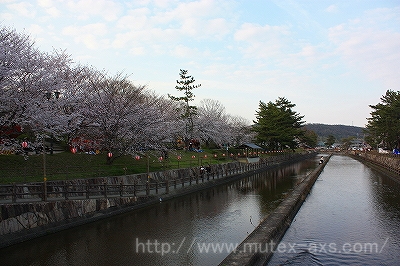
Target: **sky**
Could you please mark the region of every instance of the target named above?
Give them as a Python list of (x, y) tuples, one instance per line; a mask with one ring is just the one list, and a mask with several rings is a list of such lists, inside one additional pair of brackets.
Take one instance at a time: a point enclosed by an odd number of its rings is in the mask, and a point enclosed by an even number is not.
[(283, 96), (296, 106), (292, 109), (303, 116), (306, 123), (338, 124), (365, 127), (372, 110), (369, 106), (379, 103), (387, 90), (400, 91), (400, 0), (242, 0), (238, 1), (208, 0), (189, 1), (157, 0), (0, 0), (0, 25), (10, 27), (21, 33), (28, 34), (41, 51), (65, 50), (77, 64), (90, 65), (99, 70), (107, 70), (111, 76), (123, 72), (136, 85), (143, 85), (160, 95), (184, 96), (174, 88), (181, 69), (185, 69), (202, 86), (193, 90), (195, 97), (194, 105), (198, 105), (202, 99), (211, 99), (221, 102), (229, 115), (245, 117), (250, 123), (255, 120), (260, 101), (268, 104)]

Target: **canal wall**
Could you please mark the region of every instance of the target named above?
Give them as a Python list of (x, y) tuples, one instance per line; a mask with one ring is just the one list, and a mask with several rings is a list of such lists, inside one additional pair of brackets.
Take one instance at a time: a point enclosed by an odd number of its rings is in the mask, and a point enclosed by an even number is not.
[[(240, 163), (236, 162), (223, 165), (214, 165), (214, 173), (221, 174), (220, 178), (215, 179), (211, 179), (206, 182), (178, 188), (166, 194), (158, 194), (116, 197), (76, 199), (72, 197), (68, 199), (54, 200), (50, 198), (46, 201), (28, 201), (33, 198), (27, 198), (25, 202), (8, 203), (0, 205), (0, 248), (8, 246), (38, 237), (84, 224), (127, 212), (133, 210), (151, 206), (160, 202), (175, 198), (184, 195), (240, 179), (258, 172), (314, 157), (316, 153), (309, 153), (305, 154), (293, 154), (286, 156), (272, 158), (267, 162), (258, 163), (253, 165), (259, 167), (240, 167)], [(156, 179), (171, 178), (194, 172), (190, 169), (177, 169), (176, 171), (170, 170), (168, 174), (164, 173), (151, 173), (151, 178)], [(121, 182), (120, 178), (127, 182), (129, 177), (112, 177), (108, 178), (108, 182)], [(147, 174), (133, 177), (131, 182), (135, 182), (147, 180)], [(99, 179), (91, 182), (104, 182), (104, 178)], [(248, 170), (238, 173), (238, 169)], [(60, 185), (60, 190), (66, 186)], [(79, 179), (72, 182), (81, 182)], [(226, 176), (221, 176), (223, 172)]]
[(277, 247), (279, 243), (310, 191), (313, 185), (319, 176), (330, 157), (329, 155), (316, 169), (303, 179), (281, 204), (257, 226), (255, 230), (231, 253), (219, 264), (220, 266), (231, 265), (265, 265), (268, 261)]
[[(262, 158), (256, 163), (246, 163), (237, 161), (220, 164), (210, 165), (210, 172), (201, 174), (199, 166), (188, 168), (165, 170), (162, 171), (127, 175), (80, 179), (62, 180), (49, 180), (45, 182), (33, 182), (18, 184), (14, 184), (0, 185), (0, 203), (12, 202), (12, 203), (32, 201), (47, 201), (58, 200), (81, 197), (90, 196), (98, 197), (101, 196), (106, 197), (114, 192), (118, 194), (136, 194), (138, 192), (146, 190), (148, 185), (150, 189), (169, 181), (170, 184), (182, 182), (183, 179), (192, 179), (194, 182), (199, 179), (203, 182), (203, 178), (211, 179), (234, 175), (262, 168), (266, 166), (278, 164), (285, 161), (292, 161), (298, 158), (302, 158), (303, 154), (289, 153)], [(122, 184), (122, 191), (118, 190)]]
[(356, 153), (354, 152), (349, 154), (353, 158), (376, 168), (378, 167), (381, 171), (383, 170), (398, 181), (400, 181), (400, 157), (399, 155), (389, 154), (382, 154), (370, 152), (360, 152)]

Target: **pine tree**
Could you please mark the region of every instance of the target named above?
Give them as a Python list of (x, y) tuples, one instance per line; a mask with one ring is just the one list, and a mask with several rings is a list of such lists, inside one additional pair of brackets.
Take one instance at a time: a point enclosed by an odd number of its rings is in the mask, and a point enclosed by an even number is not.
[(399, 148), (400, 144), (400, 92), (388, 90), (385, 95), (380, 98), (382, 102), (375, 105), (369, 105), (374, 110), (370, 113), (372, 117), (368, 118), (368, 123), (366, 127), (367, 131), (369, 135), (366, 139), (371, 145), (378, 146), (389, 149)]
[(192, 138), (193, 136), (193, 130), (194, 126), (193, 122), (193, 118), (197, 113), (197, 107), (189, 104), (189, 102), (194, 100), (195, 95), (193, 94), (192, 90), (201, 86), (201, 84), (194, 85), (195, 80), (192, 76), (188, 75), (188, 70), (184, 70), (180, 69), (180, 74), (179, 72), (180, 80), (175, 81), (177, 82), (175, 89), (184, 93), (184, 96), (178, 97), (173, 96), (169, 94), (167, 95), (170, 99), (181, 103), (181, 116), (185, 123), (185, 139)]
[(293, 104), (285, 98), (280, 97), (274, 103), (270, 101), (266, 104), (260, 100), (259, 109), (256, 113), (256, 117), (257, 121), (253, 121), (255, 124), (252, 129), (256, 132), (256, 139), (257, 143), (271, 150), (281, 150), (287, 147), (293, 149), (297, 146), (296, 139), (304, 133), (301, 129), (303, 125), (302, 117), (291, 109), (296, 106)]

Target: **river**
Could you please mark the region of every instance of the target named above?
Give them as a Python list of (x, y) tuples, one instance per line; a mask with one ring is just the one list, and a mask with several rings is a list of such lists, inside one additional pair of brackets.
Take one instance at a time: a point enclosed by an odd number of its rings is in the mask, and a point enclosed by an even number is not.
[[(230, 253), (229, 246), (240, 244), (268, 213), (276, 207), (299, 180), (312, 171), (318, 164), (317, 159), (311, 159), (302, 162), (256, 174), (244, 179), (203, 191), (160, 203), (154, 206), (120, 215), (42, 237), (0, 250), (2, 265), (55, 265), (59, 266), (66, 265), (176, 265), (217, 265)], [(214, 244), (227, 245), (219, 249), (215, 249)]]
[(284, 236), (268, 265), (400, 265), (400, 185), (385, 175), (372, 169), (349, 157), (343, 156), (333, 156), (325, 167), (291, 225)]
[[(245, 179), (160, 203), (154, 206), (134, 211), (39, 238), (6, 248), (0, 250), (2, 265), (36, 265), (40, 266), (89, 265), (217, 265), (228, 255), (230, 250), (245, 239), (250, 232), (279, 204), (292, 189), (295, 184), (317, 166), (319, 160), (315, 158), (251, 176)], [(333, 156), (327, 164), (279, 245), (268, 265), (400, 265), (400, 189), (398, 184), (382, 174), (349, 157), (343, 156)]]

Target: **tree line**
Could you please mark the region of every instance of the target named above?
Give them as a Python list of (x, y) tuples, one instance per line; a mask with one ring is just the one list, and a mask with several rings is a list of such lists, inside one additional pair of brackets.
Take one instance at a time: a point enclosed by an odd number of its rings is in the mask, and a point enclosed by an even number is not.
[[(231, 147), (255, 140), (268, 149), (295, 148), (294, 138), (301, 135), (302, 117), (291, 110), (295, 105), (284, 98), (278, 98), (276, 107), (282, 111), (282, 116), (273, 110), (266, 110), (276, 105), (271, 103), (266, 106), (260, 102), (260, 110), (253, 126), (243, 117), (228, 114), (221, 102), (211, 99), (203, 99), (198, 106), (190, 105), (195, 96), (192, 90), (201, 87), (187, 71), (181, 68), (175, 89), (184, 95), (174, 96), (170, 94), (166, 97), (149, 90), (146, 86), (133, 84), (125, 74), (109, 75), (107, 71), (98, 69), (87, 65), (75, 64), (66, 51), (56, 49), (51, 53), (46, 53), (39, 50), (28, 35), (19, 33), (10, 28), (0, 27), (0, 34), (0, 105), (0, 128), (2, 144), (18, 146), (22, 140), (28, 141), (31, 146), (40, 147), (47, 140), (60, 140), (76, 150), (80, 144), (74, 139), (87, 140), (97, 150), (112, 152), (116, 155), (133, 154), (148, 149), (164, 150), (169, 144), (181, 139), (186, 148), (191, 140), (201, 141), (205, 145)], [(273, 127), (275, 136), (266, 139), (265, 136)], [(267, 122), (271, 124), (269, 128), (264, 127)], [(13, 139), (12, 134), (19, 137)], [(272, 126), (277, 123), (280, 127)]]
[[(116, 155), (134, 154), (147, 149), (164, 149), (168, 143), (173, 143), (180, 138), (188, 139), (193, 138), (217, 145), (227, 144), (234, 145), (249, 141), (252, 137), (247, 120), (241, 117), (229, 115), (221, 103), (211, 99), (203, 99), (197, 108), (193, 108), (186, 103), (182, 107), (181, 100), (192, 99), (194, 95), (187, 95), (183, 97), (166, 97), (148, 89), (145, 85), (134, 85), (127, 75), (120, 73), (113, 75), (104, 70), (100, 70), (88, 65), (75, 64), (70, 55), (61, 50), (55, 50), (51, 53), (46, 53), (39, 50), (29, 36), (6, 27), (0, 27), (0, 128), (2, 145), (20, 146), (21, 139), (28, 141), (31, 146), (41, 146), (47, 140), (60, 140), (71, 145), (76, 137), (91, 140), (96, 149), (112, 152)], [(190, 86), (194, 79), (187, 75), (187, 70), (181, 70), (181, 75), (176, 86)], [(187, 122), (190, 117), (190, 129)], [(20, 136), (16, 140), (13, 136)], [(185, 75), (190, 77), (187, 81)]]
[[(56, 49), (50, 53), (41, 52), (28, 35), (19, 33), (10, 28), (0, 27), (0, 138), (3, 145), (19, 146), (22, 138), (34, 146), (40, 146), (47, 140), (60, 140), (73, 146), (73, 140), (80, 138), (91, 140), (98, 150), (112, 152), (116, 155), (133, 154), (149, 149), (161, 150), (180, 139), (187, 148), (189, 142), (194, 139), (205, 145), (230, 147), (248, 142), (255, 142), (264, 148), (270, 150), (294, 149), (300, 145), (307, 147), (315, 147), (317, 143), (317, 135), (304, 127), (303, 116), (293, 110), (296, 105), (284, 97), (280, 97), (274, 102), (260, 102), (252, 125), (243, 117), (228, 114), (221, 102), (211, 99), (202, 99), (198, 107), (191, 104), (195, 96), (193, 90), (199, 88), (202, 84), (195, 84), (195, 79), (185, 70), (181, 68), (175, 89), (184, 96), (160, 95), (143, 85), (133, 84), (128, 75), (121, 73), (111, 75), (105, 70), (98, 70), (92, 66), (76, 64), (66, 51)], [(399, 147), (399, 131), (400, 97), (399, 92), (388, 91), (382, 99), (383, 103), (369, 106), (374, 110), (367, 126), (368, 139), (372, 144)]]

